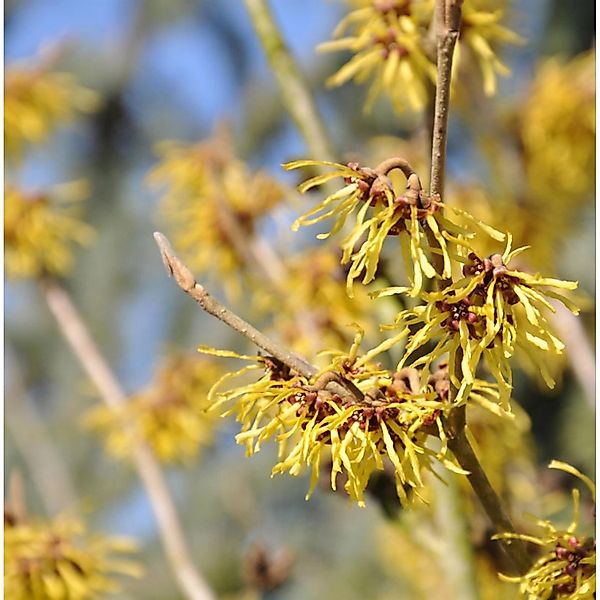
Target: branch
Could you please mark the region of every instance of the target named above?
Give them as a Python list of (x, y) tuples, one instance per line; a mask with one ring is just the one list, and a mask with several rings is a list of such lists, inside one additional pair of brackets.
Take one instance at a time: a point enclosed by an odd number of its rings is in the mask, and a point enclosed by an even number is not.
[[(510, 518), (505, 511), (499, 498), (488, 479), (467, 437), (464, 429), (454, 433), (454, 437), (448, 437), (448, 448), (452, 451), (461, 467), (469, 472), (468, 480), (497, 532), (502, 533), (506, 532), (517, 533)], [(527, 552), (524, 542), (518, 538), (510, 540), (501, 540), (501, 546), (520, 574), (527, 573), (533, 562)]]
[(432, 143), (432, 160), (430, 184), (430, 195), (439, 195), (443, 197), (445, 173), (446, 152), (448, 132), (448, 122), (451, 76), (454, 49), (459, 36), (462, 0), (437, 0), (435, 14), (437, 34), (437, 82), (434, 109), (434, 117)]
[(315, 159), (334, 161), (334, 154), (326, 134), (326, 129), (306, 83), (287, 47), (281, 35), (265, 0), (244, 0), (258, 38), (264, 50), (272, 70), (277, 80), (286, 108), (307, 144), (310, 153)]
[(209, 294), (202, 285), (198, 284), (189, 268), (183, 263), (175, 253), (167, 238), (161, 232), (154, 232), (154, 238), (160, 250), (162, 259), (168, 274), (173, 277), (180, 288), (189, 295), (208, 313), (214, 316), (251, 341), (252, 343), (300, 374), (308, 378), (312, 377), (317, 374), (318, 369), (299, 356), (289, 351), (260, 332), (250, 324), (234, 313)]
[[(436, 5), (434, 18), (437, 35), (437, 83), (435, 100), (432, 139), (432, 158), (430, 188), (430, 196), (443, 196), (444, 189), (449, 107), (453, 56), (460, 29), (462, 0), (436, 0)], [(444, 428), (448, 437), (448, 445), (462, 468), (469, 471), (468, 480), (497, 531), (514, 533), (515, 529), (498, 496), (492, 487), (466, 436), (466, 406), (462, 405), (453, 409), (444, 421)], [(504, 540), (502, 546), (520, 573), (525, 573), (530, 567), (532, 562), (527, 553), (524, 543), (520, 539)], [(454, 359), (456, 379), (461, 380), (462, 350), (458, 348)], [(453, 383), (454, 377), (450, 376), (448, 401), (452, 405), (457, 395), (457, 388)], [(440, 265), (441, 257), (433, 253), (434, 265), (438, 273), (442, 272)], [(429, 242), (433, 247), (439, 246), (429, 229), (427, 233)], [(438, 282), (441, 289), (451, 283), (449, 279)]]
[[(173, 276), (179, 287), (196, 301), (205, 311), (223, 322), (257, 346), (295, 371), (308, 379), (314, 378), (319, 372), (317, 368), (298, 355), (288, 350), (259, 331), (254, 327), (222, 304), (208, 293), (203, 286), (196, 282), (194, 277), (190, 270), (177, 256), (167, 238), (161, 232), (154, 232), (154, 238), (159, 248), (163, 262), (169, 276)], [(353, 382), (345, 378), (340, 373), (330, 372), (325, 374), (330, 376), (327, 386), (330, 390), (343, 396), (353, 395), (358, 402), (370, 402), (370, 398), (366, 396)]]
[[(129, 421), (123, 420), (123, 424), (131, 438), (134, 451), (133, 455), (134, 463), (147, 493), (156, 518), (161, 538), (169, 561), (183, 595), (189, 600), (214, 600), (215, 596), (193, 564), (181, 524), (160, 467), (149, 448), (140, 438), (137, 431)], [(43, 285), (47, 303), (63, 334), (85, 371), (97, 387), (104, 402), (113, 410), (121, 412), (127, 401), (125, 394), (94, 342), (83, 321), (67, 292), (54, 281), (46, 280)]]

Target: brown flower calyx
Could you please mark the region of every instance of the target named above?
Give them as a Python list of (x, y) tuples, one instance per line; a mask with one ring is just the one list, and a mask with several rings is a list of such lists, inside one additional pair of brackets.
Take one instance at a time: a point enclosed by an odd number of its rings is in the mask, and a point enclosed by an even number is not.
[(501, 255), (497, 253), (483, 259), (479, 258), (473, 251), (467, 256), (471, 263), (463, 265), (463, 275), (468, 276), (474, 276), (484, 274), (483, 282), (475, 289), (475, 293), (485, 296), (489, 285), (494, 279), (496, 282), (496, 289), (500, 290), (508, 304), (512, 305), (516, 304), (520, 301), (518, 296), (514, 291), (513, 287), (517, 280), (513, 277), (507, 274), (508, 268), (504, 263)]
[(289, 381), (293, 376), (291, 368), (278, 359), (272, 356), (261, 356), (260, 359), (264, 366), (266, 374), (267, 373), (271, 381)]
[(436, 370), (429, 376), (428, 383), (434, 389), (440, 400), (444, 402), (448, 400), (450, 386), (448, 362), (444, 361), (437, 365)]
[(438, 301), (434, 304), (442, 312), (450, 312), (449, 316), (441, 322), (441, 326), (446, 328), (451, 332), (458, 332), (460, 329), (460, 321), (466, 322), (469, 333), (472, 338), (478, 338), (479, 336), (474, 326), (480, 321), (481, 317), (471, 310), (474, 303), (469, 297), (467, 297), (453, 303), (446, 300)]
[(591, 576), (595, 570), (595, 566), (592, 564), (582, 563), (581, 561), (595, 553), (596, 543), (594, 538), (585, 538), (579, 539), (572, 535), (564, 544), (558, 543), (555, 549), (555, 555), (556, 559), (567, 563), (562, 569), (562, 573), (572, 579), (555, 586), (555, 591), (560, 594), (572, 594), (576, 590), (578, 578), (582, 575)]

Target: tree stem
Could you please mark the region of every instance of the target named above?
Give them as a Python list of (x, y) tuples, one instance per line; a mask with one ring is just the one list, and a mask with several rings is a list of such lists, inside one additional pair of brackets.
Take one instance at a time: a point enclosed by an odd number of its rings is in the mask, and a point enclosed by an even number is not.
[[(437, 35), (437, 82), (434, 108), (430, 189), (430, 196), (443, 196), (444, 190), (451, 80), (454, 49), (459, 36), (461, 18), (462, 0), (436, 0), (435, 17), (435, 27)], [(498, 496), (489, 481), (466, 436), (466, 405), (453, 408), (445, 421), (444, 426), (448, 439), (448, 446), (461, 466), (470, 473), (467, 477), (473, 489), (497, 531), (515, 533), (514, 527)], [(503, 548), (520, 573), (525, 573), (530, 567), (532, 562), (522, 541), (516, 539), (503, 542)], [(459, 348), (454, 359), (456, 379), (462, 379), (461, 364), (463, 351)], [(448, 401), (451, 405), (455, 400), (458, 390), (450, 376)], [(438, 282), (442, 288), (451, 283), (449, 279)], [(432, 233), (428, 230), (428, 235), (431, 244)], [(436, 263), (436, 270), (441, 271)]]
[[(179, 518), (172, 498), (160, 467), (151, 451), (139, 436), (133, 424), (123, 418), (123, 425), (132, 439), (134, 463), (147, 493), (154, 512), (162, 541), (170, 564), (183, 596), (189, 600), (214, 600), (215, 596), (191, 560), (191, 556)], [(127, 397), (92, 338), (83, 320), (66, 291), (56, 281), (46, 280), (43, 285), (47, 303), (58, 324), (60, 329), (85, 371), (97, 387), (104, 402), (112, 409), (121, 413), (127, 402)]]

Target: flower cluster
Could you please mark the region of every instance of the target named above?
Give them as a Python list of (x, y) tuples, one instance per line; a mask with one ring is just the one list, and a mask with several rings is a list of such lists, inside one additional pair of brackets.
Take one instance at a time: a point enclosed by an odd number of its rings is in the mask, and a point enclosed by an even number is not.
[[(365, 106), (368, 111), (381, 92), (388, 96), (396, 110), (401, 111), (408, 107), (413, 110), (423, 110), (428, 98), (428, 87), (436, 80), (436, 68), (424, 48), (426, 29), (431, 17), (433, 1), (427, 0), (374, 0), (348, 14), (337, 27), (334, 33), (336, 40), (322, 44), (319, 49), (326, 51), (348, 50), (353, 53), (352, 59), (330, 78), (328, 83), (338, 86), (353, 78), (358, 83), (373, 79)], [(349, 29), (349, 35), (340, 38)]]
[(106, 449), (113, 455), (120, 458), (130, 456), (132, 449), (130, 437), (122, 426), (124, 417), (136, 427), (143, 440), (148, 444), (162, 462), (168, 463), (188, 461), (198, 455), (199, 448), (212, 444), (214, 432), (215, 416), (207, 410), (208, 390), (223, 373), (213, 361), (192, 356), (176, 355), (169, 358), (159, 369), (154, 380), (148, 389), (133, 396), (122, 414), (102, 405), (90, 410), (84, 419), (84, 425), (88, 428), (106, 434)]
[(508, 67), (502, 63), (493, 47), (499, 44), (523, 44), (523, 39), (511, 30), (501, 24), (505, 11), (498, 7), (499, 2), (487, 0), (471, 0), (463, 5), (461, 28), (460, 32), (459, 59), (463, 48), (467, 49), (478, 64), (482, 74), (484, 94), (491, 96), (496, 93), (496, 75), (506, 76), (510, 74)]
[(40, 143), (46, 140), (55, 127), (72, 119), (79, 112), (90, 112), (98, 108), (99, 100), (95, 92), (79, 86), (70, 74), (50, 71), (50, 65), (42, 64), (35, 66), (12, 66), (7, 69), (5, 77), (4, 99), (5, 151), (9, 158), (19, 158), (25, 145), (29, 143)]
[(536, 205), (541, 216), (549, 203), (562, 207), (561, 216), (554, 224), (561, 227), (575, 203), (593, 198), (595, 175), (595, 52), (593, 49), (565, 63), (555, 58), (546, 60), (539, 68), (517, 120), (519, 140), (522, 149), (529, 193), (537, 201)]
[(5, 187), (4, 221), (5, 264), (9, 277), (39, 277), (45, 275), (65, 275), (73, 266), (72, 244), (88, 244), (95, 233), (90, 227), (79, 219), (80, 208), (79, 203), (87, 194), (87, 185), (81, 181), (58, 185), (43, 193), (27, 193), (10, 184)]
[[(596, 543), (594, 538), (576, 532), (579, 526), (579, 490), (573, 489), (574, 517), (567, 529), (556, 528), (550, 521), (543, 520), (538, 522), (544, 533), (539, 537), (522, 534), (501, 534), (494, 537), (505, 539), (520, 539), (537, 545), (545, 552), (525, 575), (518, 577), (511, 577), (500, 575), (502, 579), (520, 584), (520, 591), (527, 600), (549, 599), (590, 600), (595, 597), (596, 583)], [(553, 460), (548, 467), (561, 470), (578, 477), (589, 489), (595, 501), (595, 486), (590, 479), (568, 464)]]
[[(574, 290), (577, 283), (548, 278), (509, 269), (508, 262), (527, 248), (521, 248), (511, 251), (510, 235), (504, 253), (482, 258), (472, 251), (464, 260), (463, 277), (442, 290), (418, 294), (426, 303), (398, 313), (394, 325), (387, 327), (401, 330), (364, 356), (366, 361), (406, 339), (404, 355), (397, 368), (422, 365), (426, 372), (433, 362), (448, 353), (452, 382), (459, 389), (455, 399), (458, 404), (466, 401), (472, 387), (477, 367), (482, 358), (499, 385), (503, 404), (507, 410), (512, 387), (512, 373), (508, 360), (517, 352), (521, 358), (534, 364), (549, 387), (554, 387), (554, 381), (545, 364), (546, 353), (560, 354), (565, 346), (553, 333), (545, 315), (546, 311), (556, 311), (548, 299), (558, 299), (576, 314), (578, 308), (555, 289)], [(424, 356), (413, 358), (416, 351), (431, 343), (435, 344)], [(391, 288), (380, 291), (379, 295), (395, 293), (404, 288)]]
[[(286, 170), (314, 166), (334, 168), (330, 172), (310, 178), (299, 186), (299, 191), (303, 193), (336, 178), (343, 177), (345, 186), (328, 196), (317, 206), (298, 218), (293, 225), (294, 229), (335, 217), (335, 222), (329, 233), (317, 235), (322, 240), (342, 230), (349, 215), (356, 212), (356, 218), (351, 230), (342, 242), (342, 264), (350, 263), (347, 279), (348, 295), (352, 296), (353, 281), (362, 276), (362, 283), (367, 284), (375, 278), (383, 244), (388, 236), (398, 236), (407, 269), (413, 283), (412, 294), (418, 293), (422, 287), (424, 278), (434, 278), (438, 275), (425, 251), (427, 247), (427, 229), (436, 240), (443, 262), (442, 277), (450, 276), (450, 262), (447, 239), (441, 232), (435, 215), (441, 204), (438, 199), (425, 197), (418, 178), (403, 160), (389, 159), (374, 169), (360, 166), (354, 162), (347, 165), (311, 160), (299, 160), (283, 165)], [(403, 170), (408, 180), (407, 190), (400, 194), (396, 193), (388, 176), (389, 171), (396, 168)]]
[(312, 356), (324, 347), (335, 349), (342, 349), (352, 342), (354, 331), (349, 325), (357, 322), (365, 332), (365, 339), (374, 344), (382, 339), (378, 331), (378, 322), (388, 317), (393, 308), (372, 302), (368, 294), (369, 288), (358, 286), (354, 289), (354, 296), (351, 300), (346, 293), (346, 272), (340, 264), (340, 254), (334, 249), (322, 246), (307, 249), (286, 261), (286, 277), (282, 286), (285, 290), (293, 290), (294, 294), (288, 294), (283, 298), (274, 299), (272, 294), (259, 289), (254, 297), (261, 312), (273, 315), (272, 328), (291, 349), (303, 355)]
[(102, 594), (119, 591), (119, 586), (113, 577), (119, 574), (139, 577), (142, 571), (138, 564), (129, 560), (115, 557), (115, 553), (128, 555), (135, 550), (135, 545), (128, 539), (89, 534), (82, 523), (74, 519), (57, 518), (49, 522), (21, 521), (9, 512), (5, 514), (4, 535), (4, 584), (6, 597), (12, 600), (62, 600), (95, 598)]
[[(439, 376), (432, 375), (424, 391), (420, 384), (420, 374), (414, 368), (390, 372), (374, 364), (357, 365), (357, 351), (361, 337), (359, 333), (349, 353), (334, 352), (329, 367), (310, 378), (300, 376), (271, 357), (241, 357), (253, 360), (254, 364), (222, 379), (211, 392), (215, 409), (220, 409), (223, 416), (235, 415), (242, 424), (241, 432), (236, 436), (237, 442), (246, 446), (248, 456), (258, 451), (265, 440), (274, 439), (279, 443), (279, 461), (273, 468), (272, 474), (287, 472), (297, 476), (308, 468), (312, 473), (308, 498), (316, 486), (324, 466), (329, 470), (331, 487), (336, 490), (339, 476), (345, 479), (344, 489), (360, 506), (364, 506), (364, 492), (374, 471), (383, 470), (387, 460), (393, 469), (398, 497), (403, 504), (409, 503), (423, 488), (422, 469), (431, 469), (432, 459), (437, 459), (454, 472), (464, 472), (446, 456), (445, 436), (441, 423), (448, 387)], [(250, 370), (265, 373), (258, 381), (220, 391), (225, 382)], [(430, 433), (442, 438), (442, 449), (436, 453), (425, 444)]]
[[(334, 33), (335, 40), (320, 45), (319, 50), (330, 51), (346, 50), (353, 53), (353, 58), (328, 80), (329, 85), (340, 86), (352, 78), (359, 84), (372, 79), (366, 103), (366, 111), (370, 109), (378, 96), (383, 93), (389, 98), (395, 110), (400, 112), (407, 108), (418, 112), (425, 107), (436, 79), (435, 53), (433, 47), (435, 43), (430, 34), (430, 24), (433, 18), (434, 4), (433, 0), (364, 0), (340, 22)], [(500, 60), (495, 49), (496, 45), (522, 43), (522, 38), (501, 23), (504, 17), (504, 10), (498, 7), (498, 3), (487, 0), (471, 0), (464, 4), (457, 55), (457, 64), (465, 54), (473, 58), (482, 72), (484, 93), (494, 95), (496, 88), (496, 74), (507, 75), (510, 71)]]
[(168, 143), (158, 148), (163, 158), (150, 174), (149, 182), (165, 187), (160, 213), (172, 231), (174, 245), (185, 257), (191, 268), (206, 273), (218, 274), (220, 281), (226, 283), (232, 296), (240, 292), (235, 277), (243, 270), (244, 258), (248, 252), (245, 240), (252, 238), (256, 230), (258, 221), (269, 213), (284, 197), (284, 189), (280, 184), (263, 172), (253, 173), (245, 163), (232, 157), (227, 145), (220, 139), (192, 145)]

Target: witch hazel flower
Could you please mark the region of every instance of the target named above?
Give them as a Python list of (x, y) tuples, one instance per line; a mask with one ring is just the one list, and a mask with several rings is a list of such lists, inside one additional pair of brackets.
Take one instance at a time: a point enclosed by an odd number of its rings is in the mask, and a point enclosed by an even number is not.
[[(439, 277), (447, 278), (451, 275), (450, 256), (447, 238), (442, 232), (437, 220), (437, 213), (441, 204), (437, 198), (429, 198), (423, 191), (418, 176), (404, 159), (393, 158), (384, 161), (374, 169), (361, 166), (354, 161), (345, 165), (323, 161), (305, 160), (293, 161), (282, 166), (287, 170), (306, 167), (323, 167), (334, 168), (330, 172), (310, 178), (299, 186), (299, 191), (303, 193), (336, 178), (342, 178), (345, 185), (329, 195), (318, 205), (298, 218), (292, 226), (293, 230), (332, 218), (336, 220), (329, 232), (317, 235), (318, 239), (325, 239), (343, 229), (350, 215), (355, 214), (352, 225), (341, 244), (343, 252), (341, 262), (350, 265), (347, 280), (347, 290), (351, 298), (354, 279), (362, 278), (362, 283), (367, 284), (375, 278), (383, 245), (388, 236), (398, 236), (406, 268), (412, 283), (411, 292), (415, 296), (423, 286), (424, 280)], [(443, 263), (442, 274), (437, 274), (430, 255), (427, 235), (427, 228), (435, 238)], [(401, 193), (397, 193), (388, 175), (392, 169), (401, 169), (407, 179), (407, 188)]]

